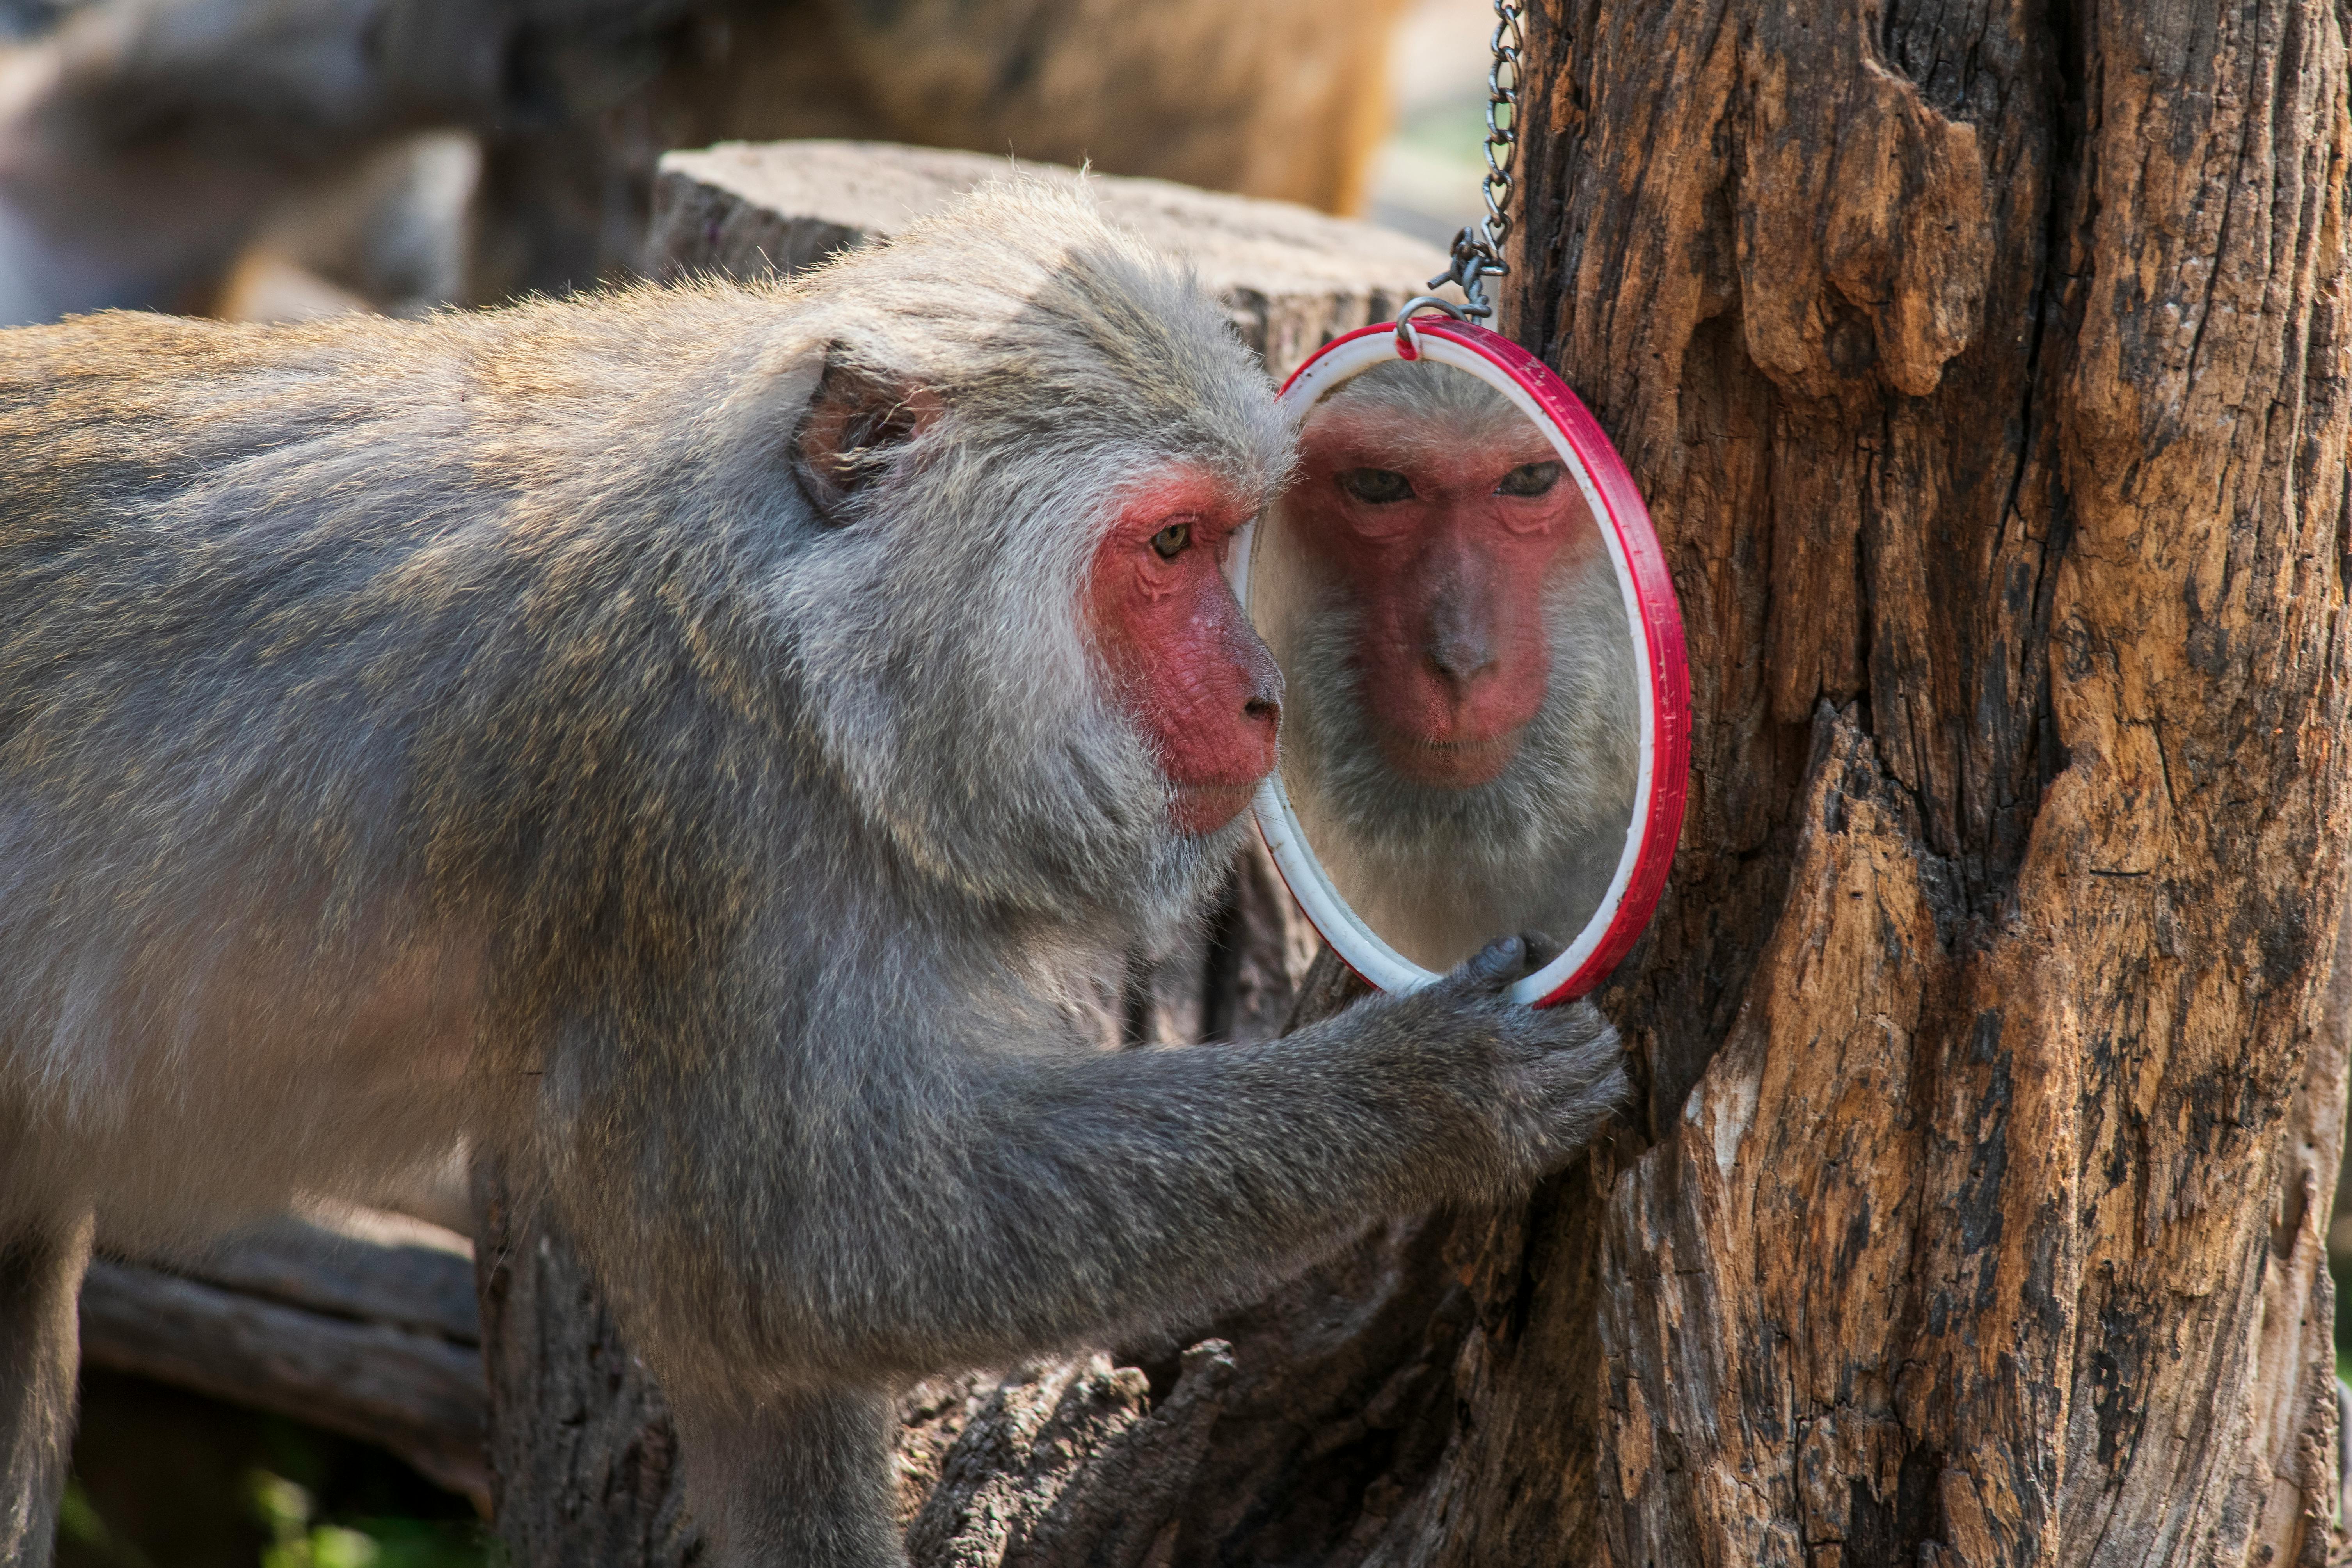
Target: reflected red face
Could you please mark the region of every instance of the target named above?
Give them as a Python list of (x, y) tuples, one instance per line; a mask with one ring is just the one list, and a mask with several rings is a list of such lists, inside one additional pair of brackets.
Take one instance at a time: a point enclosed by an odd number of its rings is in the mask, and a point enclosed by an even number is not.
[(1307, 552), (1361, 612), (1357, 658), (1367, 717), (1385, 761), (1407, 780), (1439, 788), (1468, 788), (1490, 782), (1509, 763), (1544, 700), (1551, 662), (1544, 603), (1555, 570), (1601, 551), (1601, 542), (1576, 486), (1541, 431), (1513, 416), (1504, 428), (1446, 442), (1391, 414), (1354, 412), (1325, 408), (1305, 432), (1301, 476), (1287, 499)]
[(1204, 835), (1224, 826), (1246, 805), (1255, 786), (1275, 766), (1282, 685), (1279, 670), (1240, 608), (1223, 575), (1223, 563), (1234, 534), (1255, 512), (1257, 498), (1241, 496), (1201, 470), (1172, 468), (1136, 491), (1097, 548), (1086, 592), (1086, 608), (1118, 696), (1154, 749), (1164, 774), (1174, 789), (1173, 823), (1181, 831)]

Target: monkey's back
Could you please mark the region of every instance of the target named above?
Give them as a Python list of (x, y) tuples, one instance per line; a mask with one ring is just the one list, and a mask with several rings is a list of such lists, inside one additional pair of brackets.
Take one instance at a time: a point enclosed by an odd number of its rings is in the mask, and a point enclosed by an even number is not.
[[(772, 515), (707, 504), (689, 423), (723, 395), (759, 323), (760, 296), (708, 290), (406, 323), (360, 318), (275, 330), (118, 313), (0, 335), (0, 1205), (95, 1195), (118, 1233), (204, 1223), (181, 1194), (268, 1204), (289, 1191), (360, 1187), (448, 1144), (479, 1107), (478, 1048), (498, 1034), (544, 1024), (551, 978), (532, 964), (599, 929), (637, 965), (676, 963), (727, 913), (728, 878), (682, 874), (681, 836), (709, 837), (776, 763), (757, 619), (740, 589), (780, 547)], [(729, 775), (753, 783), (726, 799), (706, 782)]]

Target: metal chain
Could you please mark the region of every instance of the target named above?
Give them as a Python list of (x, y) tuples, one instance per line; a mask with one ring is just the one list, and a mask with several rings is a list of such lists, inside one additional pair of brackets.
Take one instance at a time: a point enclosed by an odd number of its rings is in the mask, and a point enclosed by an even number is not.
[(1484, 279), (1508, 274), (1503, 253), (1513, 224), (1508, 208), (1517, 184), (1513, 166), (1520, 121), (1521, 63), (1524, 43), (1520, 0), (1493, 0), (1496, 24), (1492, 37), (1485, 148), (1487, 169), (1482, 184), (1486, 216), (1480, 225), (1462, 227), (1453, 241), (1449, 268), (1428, 280), (1433, 290), (1451, 281), (1461, 288), (1467, 302), (1458, 308), (1431, 294), (1408, 301), (1399, 318), (1400, 333), (1406, 331), (1405, 320), (1420, 309), (1435, 306), (1461, 318), (1482, 319), (1494, 314)]

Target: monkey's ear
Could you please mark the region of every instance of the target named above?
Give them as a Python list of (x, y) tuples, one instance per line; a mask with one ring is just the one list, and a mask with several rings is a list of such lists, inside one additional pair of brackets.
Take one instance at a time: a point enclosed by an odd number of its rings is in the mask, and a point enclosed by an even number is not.
[(901, 448), (934, 422), (941, 410), (937, 395), (911, 384), (885, 380), (862, 370), (828, 360), (793, 443), (793, 467), (797, 482), (821, 520), (837, 528), (857, 521), (863, 492), (884, 474)]

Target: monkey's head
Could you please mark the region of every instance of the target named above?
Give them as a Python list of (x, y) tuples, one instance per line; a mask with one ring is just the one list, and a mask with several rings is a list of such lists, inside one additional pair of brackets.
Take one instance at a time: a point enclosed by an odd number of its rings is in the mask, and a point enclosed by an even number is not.
[(1601, 548), (1577, 488), (1544, 434), (1491, 387), (1462, 371), (1423, 361), (1386, 363), (1346, 384), (1320, 405), (1305, 426), (1299, 479), (1286, 500), (1300, 550), (1331, 595), (1353, 611), (1357, 642), (1351, 652), (1370, 737), (1391, 769), (1414, 784), (1463, 790), (1493, 782), (1510, 763), (1544, 704), (1553, 656), (1546, 599), (1562, 570), (1580, 567)]
[(1090, 564), (1083, 617), (1093, 629), (1114, 689), (1155, 752), (1170, 791), (1170, 820), (1181, 833), (1213, 835), (1240, 816), (1258, 782), (1274, 768), (1283, 680), (1269, 652), (1248, 624), (1224, 577), (1223, 565), (1234, 534), (1256, 513), (1258, 497), (1237, 491), (1211, 471), (1185, 464), (1146, 475), (1116, 509)]
[(1293, 441), (1263, 374), (1192, 281), (1100, 220), (1076, 195), (1033, 184), (990, 187), (889, 245), (849, 255), (801, 285), (812, 328), (789, 459), (810, 517), (787, 580), (803, 688), (817, 708), (827, 755), (863, 810), (921, 867), (982, 896), (1071, 913), (1123, 912), (1155, 922), (1186, 909), (1228, 863), (1251, 790), (1275, 765), (1282, 677), (1227, 587), (1222, 565), (1231, 542), (1289, 471)]

